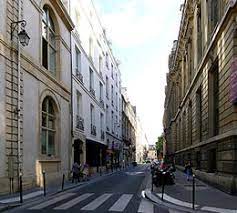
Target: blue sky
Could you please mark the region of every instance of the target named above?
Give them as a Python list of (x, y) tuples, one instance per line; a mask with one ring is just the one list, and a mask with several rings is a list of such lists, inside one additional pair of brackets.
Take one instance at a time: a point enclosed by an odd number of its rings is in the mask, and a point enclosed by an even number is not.
[(115, 57), (121, 61), (120, 69), (122, 74), (122, 85), (128, 89), (128, 93), (132, 104), (136, 105), (138, 113), (144, 129), (147, 135), (150, 144), (155, 143), (157, 137), (162, 133), (163, 129), (162, 121), (164, 108), (166, 74), (168, 71), (168, 56), (172, 48), (173, 40), (177, 40), (181, 14), (180, 7), (184, 0), (98, 0), (93, 0), (96, 8), (101, 19), (102, 24), (105, 28), (108, 36), (112, 43), (112, 47)]

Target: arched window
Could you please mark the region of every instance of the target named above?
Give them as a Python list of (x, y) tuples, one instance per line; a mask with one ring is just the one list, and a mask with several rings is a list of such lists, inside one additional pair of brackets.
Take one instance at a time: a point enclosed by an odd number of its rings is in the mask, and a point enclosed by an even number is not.
[(42, 65), (51, 72), (55, 75), (56, 69), (56, 49), (55, 30), (55, 26), (51, 16), (50, 13), (49, 9), (46, 7), (43, 8), (42, 27)]
[(55, 155), (55, 142), (56, 124), (55, 126), (56, 120), (55, 104), (54, 102), (50, 97), (46, 97), (43, 102), (42, 105), (42, 115), (41, 134), (41, 154), (44, 154), (49, 156), (54, 155)]

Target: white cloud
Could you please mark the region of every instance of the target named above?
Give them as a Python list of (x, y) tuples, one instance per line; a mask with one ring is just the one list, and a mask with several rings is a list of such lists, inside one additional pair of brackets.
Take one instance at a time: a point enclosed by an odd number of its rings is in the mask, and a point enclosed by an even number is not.
[[(133, 104), (136, 105), (143, 127), (147, 134), (150, 143), (154, 143), (157, 137), (162, 133), (163, 129), (162, 123), (164, 106), (164, 101), (165, 95), (164, 90), (166, 82), (166, 74), (168, 71), (168, 58), (172, 45), (173, 40), (177, 39), (178, 35), (178, 31), (181, 13), (179, 11), (180, 5), (184, 0), (128, 0), (118, 8), (116, 8), (109, 13), (103, 15), (102, 22), (106, 28), (110, 39), (112, 40), (113, 46), (120, 55), (128, 60), (122, 62), (121, 70), (123, 79), (126, 79), (126, 85), (122, 85), (128, 87), (128, 93)], [(144, 52), (142, 49), (138, 52), (144, 60), (138, 61), (132, 61), (127, 53), (128, 49), (131, 55), (133, 50), (138, 51), (138, 46), (146, 46), (152, 42), (154, 46)], [(135, 75), (128, 75), (132, 68), (139, 67)], [(136, 66), (138, 62), (140, 66)], [(97, 0), (102, 2), (103, 0)], [(151, 51), (153, 55), (150, 54)]]

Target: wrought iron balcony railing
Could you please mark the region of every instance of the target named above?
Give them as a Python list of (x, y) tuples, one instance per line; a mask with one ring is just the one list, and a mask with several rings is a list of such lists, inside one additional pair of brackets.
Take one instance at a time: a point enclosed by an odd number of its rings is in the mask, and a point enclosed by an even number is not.
[(93, 97), (95, 97), (95, 91), (91, 86), (90, 88), (90, 92)]
[(80, 129), (80, 130), (84, 131), (84, 119), (78, 115), (76, 117), (76, 128)]
[(83, 84), (83, 76), (81, 72), (77, 69), (76, 70), (76, 76), (79, 81)]
[(91, 124), (91, 134), (95, 136), (96, 136), (96, 126)]
[(102, 129), (101, 131), (101, 140), (104, 140), (105, 138), (105, 133)]

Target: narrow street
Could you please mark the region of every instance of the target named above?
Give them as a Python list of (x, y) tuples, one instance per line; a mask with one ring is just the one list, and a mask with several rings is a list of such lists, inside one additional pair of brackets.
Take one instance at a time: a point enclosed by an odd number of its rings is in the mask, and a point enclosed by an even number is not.
[(127, 171), (122, 171), (115, 174), (107, 177), (102, 180), (62, 193), (50, 197), (46, 197), (46, 199), (34, 202), (13, 210), (10, 212), (35, 212), (39, 211), (48, 212), (62, 211), (63, 210), (69, 212), (94, 212), (98, 213), (111, 212), (126, 212), (133, 213), (137, 212), (152, 213), (169, 213), (169, 211), (160, 207), (154, 205), (150, 202), (141, 197), (141, 192), (145, 189), (147, 180), (147, 176), (149, 172), (149, 165), (140, 165), (137, 167), (131, 169)]

